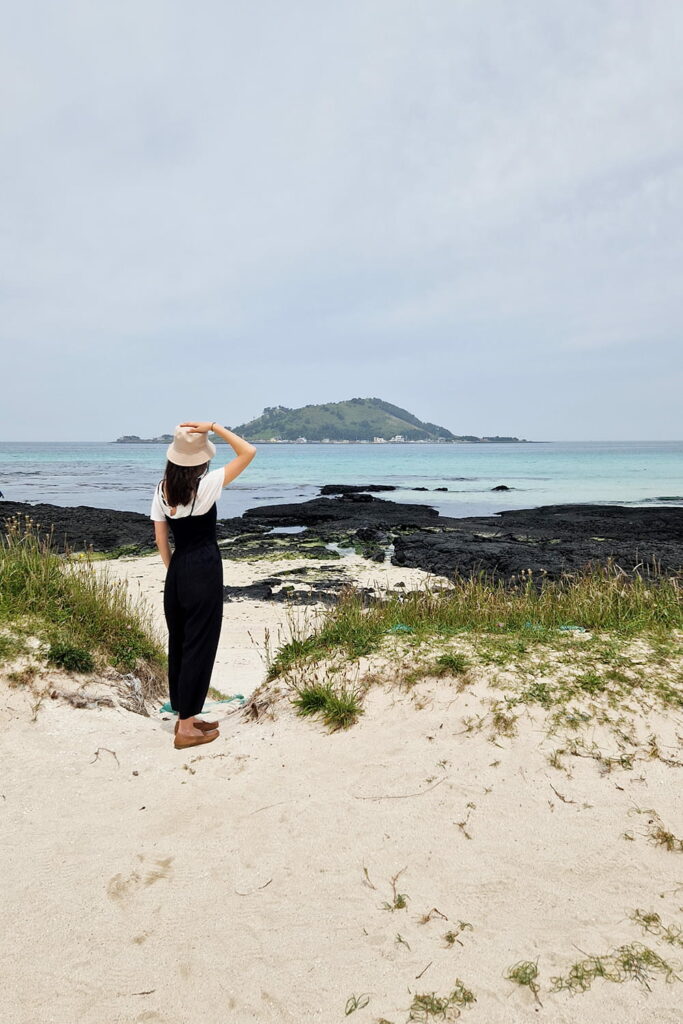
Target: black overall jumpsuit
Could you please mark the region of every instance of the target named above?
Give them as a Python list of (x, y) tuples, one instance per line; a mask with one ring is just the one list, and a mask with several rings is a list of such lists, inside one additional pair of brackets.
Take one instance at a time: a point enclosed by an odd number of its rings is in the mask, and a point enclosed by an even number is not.
[(200, 714), (207, 695), (221, 631), (223, 610), (223, 566), (216, 536), (217, 507), (215, 502), (206, 513), (199, 515), (190, 514), (179, 519), (166, 515), (175, 544), (166, 576), (164, 590), (164, 610), (168, 631), (168, 673), (170, 704), (181, 720)]

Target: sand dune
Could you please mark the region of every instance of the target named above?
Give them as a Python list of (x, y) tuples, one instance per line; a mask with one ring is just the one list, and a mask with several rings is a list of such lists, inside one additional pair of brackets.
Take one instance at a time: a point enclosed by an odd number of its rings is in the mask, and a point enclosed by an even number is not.
[[(234, 705), (223, 705), (220, 740), (195, 751), (174, 750), (171, 718), (153, 710), (148, 719), (114, 704), (76, 709), (62, 699), (44, 699), (35, 713), (32, 695), (2, 679), (2, 831), (4, 1019), (13, 1024), (217, 1024), (334, 1022), (347, 1017), (354, 1022), (406, 1022), (416, 993), (449, 994), (459, 978), (477, 999), (461, 1011), (462, 1019), (491, 1024), (544, 1020), (553, 1024), (674, 1024), (681, 1020), (682, 983), (656, 976), (649, 985), (596, 979), (586, 993), (552, 992), (551, 977), (562, 976), (586, 953), (597, 954), (640, 941), (674, 964), (683, 960), (683, 948), (646, 933), (629, 916), (637, 908), (658, 913), (665, 925), (683, 926), (683, 855), (651, 841), (652, 810), (677, 835), (683, 834), (680, 768), (653, 757), (608, 770), (591, 756), (565, 756), (563, 769), (547, 761), (557, 742), (547, 736), (543, 711), (524, 709), (512, 735), (463, 724), (487, 708), (489, 679), (475, 672), (466, 687), (429, 677), (407, 690), (395, 685), (392, 661), (383, 657), (360, 665), (384, 679), (368, 691), (364, 714), (350, 730), (330, 734), (318, 723), (296, 717), (285, 695), (270, 693), (270, 710), (258, 721), (248, 720)], [(263, 680), (263, 660), (249, 637), (287, 628), (284, 606), (251, 601), (227, 604), (215, 681), (218, 690), (250, 694)], [(160, 626), (164, 568), (157, 559), (129, 559), (106, 564), (154, 605)], [(367, 583), (416, 585), (426, 574), (352, 560), (348, 570)], [(683, 731), (679, 715), (648, 712), (636, 726), (673, 749)], [(517, 961), (538, 959), (539, 1000), (504, 976)], [(226, 564), (226, 584), (274, 573), (274, 563)], [(87, 680), (83, 689), (106, 694), (108, 681)], [(387, 909), (397, 893), (405, 895), (405, 908)], [(611, 738), (594, 734), (606, 751)]]

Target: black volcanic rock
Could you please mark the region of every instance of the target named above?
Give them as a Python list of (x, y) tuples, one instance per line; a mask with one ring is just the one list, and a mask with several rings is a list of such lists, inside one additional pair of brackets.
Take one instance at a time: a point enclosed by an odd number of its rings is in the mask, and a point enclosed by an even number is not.
[(384, 532), (372, 527), (361, 527), (356, 530), (356, 536), (362, 541), (372, 541), (381, 542), (387, 540), (387, 536)]
[(383, 485), (379, 484), (363, 485), (357, 485), (341, 484), (337, 485), (331, 484), (327, 484), (320, 488), (320, 495), (344, 494), (348, 494), (356, 492), (371, 492), (392, 491), (398, 489), (393, 485)]
[(235, 586), (225, 585), (223, 588), (224, 598), (224, 602), (238, 599), (261, 600), (273, 600), (273, 594), (272, 583), (280, 581), (268, 580), (264, 580), (241, 586)]
[(484, 517), (480, 522), (500, 522), (504, 529), (518, 532), (522, 529), (531, 535), (559, 537), (569, 539), (579, 536), (585, 538), (600, 537), (641, 541), (643, 551), (652, 541), (683, 543), (683, 508), (670, 506), (644, 507), (609, 505), (568, 504), (504, 511), (493, 517)]
[[(147, 514), (86, 506), (64, 507), (51, 504), (3, 501), (0, 505), (0, 532), (5, 532), (5, 521), (13, 516), (19, 516), (21, 524), (28, 515), (33, 521), (37, 533), (44, 538), (49, 537), (52, 526), (52, 544), (55, 550), (63, 552), (68, 547), (76, 551), (86, 550), (90, 546), (94, 551), (110, 552), (122, 547), (132, 548), (131, 553), (148, 551), (155, 549), (154, 525)], [(244, 525), (240, 517), (219, 521), (217, 525), (217, 537), (221, 539), (233, 536), (244, 531)]]
[[(305, 588), (298, 586), (294, 583), (286, 583), (279, 577), (271, 577), (258, 582), (242, 586), (224, 586), (224, 602), (239, 600), (258, 600), (301, 605), (308, 605), (320, 603), (333, 604), (338, 601), (340, 589), (346, 585), (344, 580), (332, 578), (308, 582)], [(373, 588), (359, 588), (369, 603), (376, 597)], [(280, 589), (274, 590), (275, 585)]]
[[(268, 531), (277, 526), (307, 526), (306, 534), (278, 535), (277, 545), (288, 544), (292, 552), (323, 558), (332, 556), (326, 545), (333, 541), (344, 547), (355, 547), (370, 558), (381, 562), (393, 541), (392, 563), (422, 569), (445, 577), (483, 570), (506, 580), (526, 569), (556, 577), (563, 572), (614, 559), (625, 571), (657, 562), (665, 573), (683, 572), (683, 507), (626, 507), (610, 505), (562, 505), (507, 511), (494, 516), (462, 518), (440, 516), (433, 507), (378, 499), (367, 493), (354, 492), (336, 498), (320, 497), (308, 501), (251, 508), (241, 516), (217, 521), (217, 539), (237, 538), (232, 557), (274, 553), (277, 544)], [(52, 529), (52, 543), (57, 550), (90, 548), (111, 553), (123, 548), (130, 553), (154, 550), (154, 527), (146, 514), (83, 506), (71, 507), (20, 502), (0, 503), (0, 533), (9, 516), (30, 516), (38, 532), (47, 537)], [(270, 600), (284, 600), (278, 590), (267, 596), (268, 580), (261, 592)], [(231, 546), (226, 545), (223, 556), (231, 558)]]
[(507, 511), (491, 517), (439, 520), (446, 526), (445, 530), (420, 530), (395, 535), (392, 564), (416, 567), (447, 577), (481, 571), (508, 579), (526, 569), (556, 577), (563, 572), (581, 569), (590, 563), (603, 565), (611, 558), (623, 569), (630, 572), (640, 565), (650, 568), (656, 562), (666, 573), (679, 573), (683, 568), (683, 509), (577, 505), (566, 505)]
[(317, 526), (324, 524), (333, 524), (348, 529), (370, 526), (382, 528), (428, 525), (439, 519), (438, 511), (430, 506), (396, 502), (375, 498), (370, 494), (349, 493), (338, 498), (318, 497), (305, 502), (264, 506), (247, 510), (243, 516), (246, 525), (256, 523), (273, 527), (294, 525)]

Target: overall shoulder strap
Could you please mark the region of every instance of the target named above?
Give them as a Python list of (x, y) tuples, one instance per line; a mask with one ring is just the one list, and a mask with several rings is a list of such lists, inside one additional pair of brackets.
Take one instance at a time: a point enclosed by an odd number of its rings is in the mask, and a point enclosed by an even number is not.
[(205, 470), (202, 474), (198, 479), (196, 483), (195, 492), (190, 512), (189, 514), (191, 515), (195, 504), (198, 493), (199, 487), (202, 480), (207, 476), (208, 470)]

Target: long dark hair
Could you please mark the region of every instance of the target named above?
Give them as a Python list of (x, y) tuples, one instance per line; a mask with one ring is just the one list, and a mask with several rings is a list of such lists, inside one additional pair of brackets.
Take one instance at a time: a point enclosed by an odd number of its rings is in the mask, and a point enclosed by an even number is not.
[(179, 505), (187, 505), (191, 503), (195, 495), (199, 480), (208, 469), (209, 463), (208, 461), (199, 465), (186, 467), (167, 461), (163, 482), (163, 488), (168, 505), (173, 508)]

